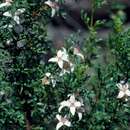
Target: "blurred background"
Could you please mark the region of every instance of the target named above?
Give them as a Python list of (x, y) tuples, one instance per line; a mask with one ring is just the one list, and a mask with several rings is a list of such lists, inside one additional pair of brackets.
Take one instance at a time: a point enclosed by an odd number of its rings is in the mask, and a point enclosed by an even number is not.
[[(75, 33), (79, 31), (81, 32), (80, 38), (82, 39), (85, 35), (85, 38), (87, 33), (87, 28), (82, 19), (81, 18), (81, 10), (85, 10), (85, 11), (89, 17), (91, 13), (91, 0), (65, 0), (65, 3), (59, 7), (62, 9), (63, 8), (65, 13), (67, 14), (63, 15), (59, 14), (52, 18), (51, 22), (48, 28), (48, 34), (51, 40), (52, 39), (54, 43), (57, 47), (58, 47), (62, 45), (65, 38), (69, 36), (70, 34)], [(123, 13), (124, 17), (125, 26), (126, 30), (129, 25), (130, 21), (130, 0), (107, 0), (108, 2), (101, 8), (96, 10), (96, 12), (94, 16), (94, 20), (100, 19), (101, 20), (105, 20), (109, 21), (110, 20), (112, 16), (112, 14), (114, 14), (120, 11)], [(108, 21), (108, 24), (105, 24), (107, 25), (101, 28), (103, 29), (98, 30), (98, 35), (101, 37), (106, 37), (109, 32), (111, 27), (110, 26)]]

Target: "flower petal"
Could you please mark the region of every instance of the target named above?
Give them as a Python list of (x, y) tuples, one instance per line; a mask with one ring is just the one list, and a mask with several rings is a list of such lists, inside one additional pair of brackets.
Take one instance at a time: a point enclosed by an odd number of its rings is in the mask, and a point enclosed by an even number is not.
[(80, 53), (75, 54), (80, 57), (84, 60), (84, 55)]
[(60, 113), (61, 111), (64, 107), (69, 107), (70, 105), (71, 104), (67, 101), (64, 101), (59, 104), (61, 105), (58, 110)]
[(51, 58), (47, 61), (52, 62), (58, 62), (58, 61), (57, 57), (53, 57), (55, 58)]
[(63, 60), (67, 62), (69, 62), (68, 54), (63, 54), (62, 59)]
[(79, 122), (82, 118), (82, 113), (80, 112), (78, 112)]
[(76, 108), (74, 107), (70, 107), (70, 111), (73, 116), (75, 115)]
[(78, 48), (74, 48), (74, 54), (80, 57), (84, 60), (84, 56), (81, 52), (80, 54), (80, 50)]
[(125, 94), (128, 96), (130, 96), (130, 90), (126, 90)]
[(53, 5), (53, 2), (52, 2), (49, 0), (44, 2), (44, 3), (50, 7), (54, 6)]
[(121, 98), (124, 97), (125, 93), (122, 91), (120, 91), (117, 97), (117, 98)]
[(69, 101), (71, 102), (75, 102), (75, 98), (74, 93), (72, 96), (71, 94)]
[(61, 50), (58, 50), (57, 55), (57, 57), (62, 57), (63, 53)]
[(61, 120), (61, 115), (57, 114), (56, 117), (60, 122)]
[(71, 126), (71, 122), (67, 120), (66, 120), (64, 124), (65, 125), (69, 127)]
[(65, 61), (69, 62), (69, 58), (67, 57), (69, 57), (65, 48), (62, 48), (63, 52), (62, 50), (62, 59)]
[(70, 69), (72, 73), (74, 70), (74, 64), (70, 63)]
[(0, 3), (0, 8), (7, 6), (10, 6), (12, 4), (8, 2), (6, 2), (1, 4)]
[(121, 90), (122, 89), (122, 85), (119, 83), (115, 85)]
[(60, 104), (60, 105), (65, 106), (69, 106), (69, 102), (67, 101), (62, 101)]
[(44, 74), (46, 75), (44, 76), (50, 77), (52, 75), (50, 74), (52, 73), (48, 72)]
[(51, 17), (54, 17), (56, 13), (56, 9), (52, 8), (51, 15)]
[(77, 107), (81, 107), (82, 106), (81, 102), (77, 101), (75, 103), (76, 108)]
[(64, 61), (60, 60), (58, 62), (59, 67), (62, 69), (63, 67), (63, 62)]
[(128, 90), (129, 86), (127, 82), (125, 85)]
[(10, 17), (12, 17), (12, 14), (8, 11), (4, 13), (3, 12), (3, 16)]
[(56, 127), (56, 130), (60, 130), (58, 129), (63, 126), (63, 123), (61, 122), (59, 122)]
[(60, 111), (66, 106), (60, 106), (58, 110), (58, 112), (62, 112)]

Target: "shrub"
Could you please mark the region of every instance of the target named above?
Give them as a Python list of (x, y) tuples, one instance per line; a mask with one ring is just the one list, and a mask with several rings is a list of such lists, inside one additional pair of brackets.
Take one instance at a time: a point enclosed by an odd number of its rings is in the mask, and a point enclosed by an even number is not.
[[(61, 6), (66, 1), (55, 1), (33, 0), (14, 1), (6, 0), (6, 2), (0, 4), (1, 17), (0, 28), (1, 28), (0, 33), (0, 62), (1, 60), (0, 83), (0, 129), (3, 130), (14, 130), (18, 129), (21, 130), (51, 130), (55, 129), (84, 130), (128, 130), (129, 126), (129, 118), (130, 114), (129, 107), (129, 100), (130, 92), (129, 88), (130, 76), (130, 29), (125, 30), (123, 25), (124, 19), (124, 15), (122, 11), (117, 11), (117, 13), (112, 15), (111, 20), (107, 21), (101, 20), (94, 20), (95, 11), (108, 1), (92, 0), (92, 4), (91, 16), (88, 16), (85, 11), (81, 10), (81, 17), (87, 27), (89, 32), (87, 36), (81, 42), (78, 38), (81, 34), (79, 33), (73, 34), (69, 37), (65, 39), (63, 47), (57, 50), (49, 39), (47, 33), (47, 25), (53, 17), (61, 12), (62, 14)], [(97, 35), (99, 29), (107, 24), (110, 24), (111, 31), (107, 38), (101, 38)]]

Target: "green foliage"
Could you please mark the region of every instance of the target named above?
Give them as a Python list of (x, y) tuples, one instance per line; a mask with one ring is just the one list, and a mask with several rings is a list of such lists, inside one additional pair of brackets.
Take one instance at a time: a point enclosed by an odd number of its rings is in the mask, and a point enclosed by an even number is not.
[[(49, 62), (49, 59), (53, 57), (57, 58), (56, 54), (58, 50), (52, 47), (52, 42), (48, 40), (47, 33), (47, 25), (51, 18), (51, 8), (44, 3), (44, 0), (16, 0), (8, 7), (0, 8), (1, 12), (10, 11), (13, 15), (18, 9), (25, 8), (24, 12), (20, 14), (20, 25), (11, 17), (1, 16), (0, 28), (0, 67), (1, 65), (0, 74), (0, 130), (55, 130), (57, 122), (56, 116), (57, 114), (66, 115), (72, 123), (71, 127), (64, 126), (59, 129), (70, 130), (129, 130), (130, 105), (129, 101), (127, 102), (123, 99), (116, 99), (119, 91), (117, 85), (121, 80), (128, 84), (130, 81), (130, 29), (124, 30), (123, 22), (125, 21), (125, 16), (122, 11), (118, 11), (117, 14), (113, 14), (110, 21), (111, 25), (111, 31), (107, 38), (100, 38), (98, 35), (98, 29), (102, 28), (105, 25), (106, 21), (102, 20), (94, 20), (94, 16), (96, 9), (101, 7), (107, 1), (97, 0), (92, 0), (92, 5), (91, 16), (86, 15), (85, 11), (81, 11), (81, 16), (88, 29), (88, 34), (84, 39), (80, 39), (81, 32), (72, 35), (65, 40), (65, 46), (59, 50), (64, 51), (69, 60), (64, 61), (63, 67), (60, 67), (59, 64)], [(68, 94), (74, 94), (77, 101), (83, 102), (82, 106), (79, 111), (83, 114), (82, 120), (78, 120), (77, 108), (74, 117), (66, 106), (60, 113), (58, 110), (60, 102), (68, 100)], [(4, 27), (9, 24), (13, 25), (13, 27)], [(78, 54), (73, 51), (76, 47)], [(47, 76), (47, 72), (51, 73), (51, 76)], [(62, 0), (59, 2), (64, 3)], [(74, 70), (70, 70), (74, 68)], [(65, 73), (61, 72), (65, 71)]]

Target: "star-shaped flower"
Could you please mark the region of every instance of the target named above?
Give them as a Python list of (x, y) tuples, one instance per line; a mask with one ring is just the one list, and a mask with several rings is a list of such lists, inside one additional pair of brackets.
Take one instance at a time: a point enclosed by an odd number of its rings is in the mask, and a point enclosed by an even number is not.
[(72, 115), (74, 116), (77, 109), (81, 107), (82, 105), (83, 107), (83, 104), (75, 99), (75, 95), (74, 94), (69, 97), (71, 98), (65, 101), (62, 101), (60, 104), (59, 110), (57, 111), (61, 112), (61, 111), (64, 107), (68, 107), (69, 108)]
[(60, 76), (63, 76), (65, 73), (69, 73), (74, 71), (74, 64), (73, 64), (70, 62), (64, 62), (63, 65), (62, 72), (61, 70)]
[(14, 1), (10, 0), (6, 0), (5, 2), (0, 4), (0, 8), (5, 7), (11, 6), (11, 3)]
[(128, 83), (123, 84), (125, 83), (118, 83), (117, 86), (119, 89), (119, 93), (117, 97), (118, 98), (120, 99), (121, 98), (125, 97), (125, 100), (128, 101), (127, 97), (128, 98), (129, 95), (130, 97), (130, 92)]
[(63, 117), (61, 115), (57, 114), (56, 117), (58, 120), (59, 121), (56, 127), (56, 130), (60, 130), (58, 129), (62, 127), (62, 126), (66, 126), (70, 127), (71, 126), (71, 122), (65, 117), (67, 116)]
[(62, 49), (64, 50), (59, 50), (58, 49), (57, 56), (49, 59), (49, 62), (54, 62), (58, 63), (59, 67), (62, 69), (63, 69), (63, 65), (65, 61), (68, 62), (69, 62), (68, 54), (67, 53), (65, 48)]
[(57, 4), (58, 2), (58, 0), (55, 0), (55, 2), (50, 1), (52, 0), (48, 0), (44, 2), (46, 3), (45, 4), (49, 6), (49, 8), (50, 6), (52, 10), (51, 15), (51, 17), (55, 17), (54, 16), (59, 9), (59, 5)]
[(3, 13), (3, 16), (14, 18), (12, 19), (18, 24), (20, 24), (20, 20), (19, 15), (23, 13), (24, 13), (25, 9), (23, 8), (21, 9), (17, 9), (17, 10), (14, 14), (14, 15), (8, 11)]

